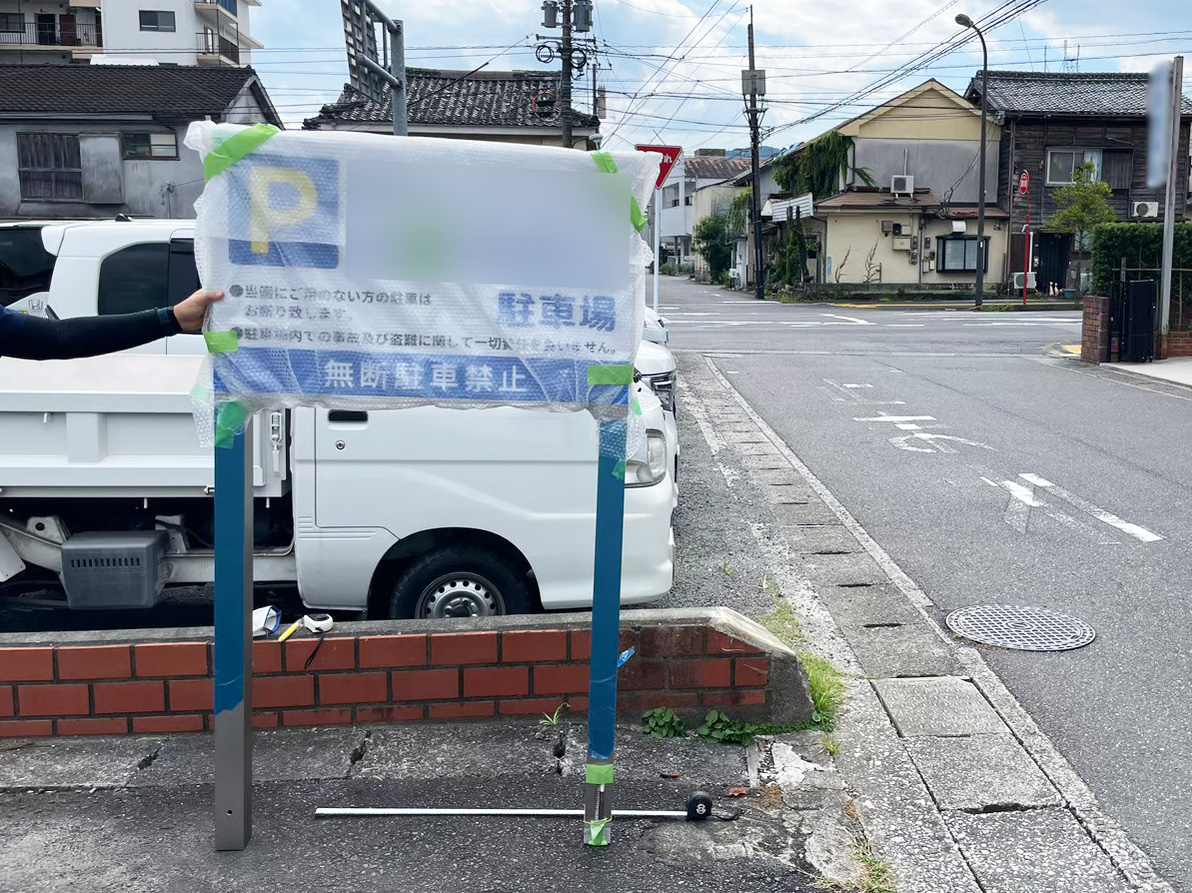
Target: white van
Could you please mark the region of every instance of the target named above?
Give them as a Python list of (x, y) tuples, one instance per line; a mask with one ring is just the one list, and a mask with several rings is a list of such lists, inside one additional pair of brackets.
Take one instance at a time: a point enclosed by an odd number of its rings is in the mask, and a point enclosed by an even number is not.
[[(590, 607), (592, 596), (597, 426), (587, 413), (547, 413), (508, 408), (463, 411), (428, 407), (365, 413), (306, 408), (258, 414), (253, 431), (256, 548), (253, 577), (259, 582), (295, 583), (306, 606), (396, 617), (446, 617)], [(72, 607), (141, 607), (152, 604), (164, 586), (203, 583), (213, 580), (212, 453), (198, 447), (189, 395), (206, 347), (199, 336), (179, 335), (117, 355), (47, 364), (0, 358), (0, 585), (23, 574), (58, 574)], [(60, 317), (126, 312), (173, 303), (196, 288), (191, 221), (128, 221), (47, 226), (42, 231), (45, 248), (56, 257), (49, 293), (34, 296)], [(673, 485), (665, 414), (649, 387), (636, 385), (647, 428), (646, 444), (627, 464), (622, 602), (648, 602), (667, 593), (673, 580)]]

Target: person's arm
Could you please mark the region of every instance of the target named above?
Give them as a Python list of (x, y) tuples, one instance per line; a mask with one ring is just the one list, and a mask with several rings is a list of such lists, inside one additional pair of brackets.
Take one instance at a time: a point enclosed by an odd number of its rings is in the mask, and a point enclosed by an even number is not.
[(117, 315), (56, 320), (32, 317), (0, 309), (0, 356), (39, 360), (80, 358), (121, 351), (178, 333), (200, 331), (207, 308), (214, 301), (222, 298), (223, 292), (200, 290), (173, 308)]

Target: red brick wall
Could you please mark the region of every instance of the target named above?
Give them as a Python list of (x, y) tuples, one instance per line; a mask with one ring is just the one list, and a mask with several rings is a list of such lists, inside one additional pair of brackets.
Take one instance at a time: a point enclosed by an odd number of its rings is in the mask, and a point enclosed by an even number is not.
[(1165, 354), (1163, 358), (1172, 357), (1187, 357), (1192, 356), (1192, 332), (1188, 331), (1171, 331), (1168, 335)]
[[(315, 641), (254, 642), (253, 720), (258, 728), (426, 720), (455, 720), (550, 713), (565, 699), (574, 713), (587, 712), (589, 631), (563, 628), (546, 629), (328, 637), (309, 667), (305, 666)], [(210, 642), (139, 642), (118, 644), (0, 647), (0, 737), (181, 732), (210, 730), (213, 698)], [(636, 647), (637, 653), (619, 674), (619, 710), (633, 713), (659, 706), (692, 709), (735, 707), (762, 714), (776, 703), (771, 655), (706, 625), (624, 627), (621, 648)]]
[(1108, 350), (1109, 346), (1109, 317), (1110, 299), (1101, 297), (1087, 296), (1084, 300), (1082, 328), (1082, 339), (1081, 360), (1091, 363), (1100, 363), (1109, 360)]

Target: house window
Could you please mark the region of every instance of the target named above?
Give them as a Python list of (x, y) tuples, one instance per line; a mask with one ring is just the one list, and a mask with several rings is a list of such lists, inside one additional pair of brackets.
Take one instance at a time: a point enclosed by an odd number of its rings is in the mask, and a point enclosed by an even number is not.
[[(22, 13), (0, 13), (0, 33), (7, 34), (23, 34), (24, 30), (24, 17)], [(5, 40), (3, 42), (18, 42), (20, 41)]]
[(237, 0), (218, 0), (218, 5), (235, 17), (238, 13), (238, 7)]
[(18, 137), (18, 162), (21, 197), (27, 201), (80, 201), (83, 197), (81, 159), (78, 135), (69, 134), (40, 133), (20, 133)]
[(176, 31), (175, 22), (175, 13), (171, 11), (154, 11), (140, 10), (139, 15), (140, 31), (172, 32)]
[(692, 206), (693, 202), (692, 196), (687, 195), (684, 202), (685, 206)]
[(1046, 184), (1050, 186), (1071, 185), (1074, 181), (1074, 172), (1082, 163), (1092, 163), (1094, 167), (1094, 179), (1099, 180), (1101, 176), (1102, 151), (1098, 149), (1048, 149), (1047, 158)]
[(173, 131), (162, 133), (122, 133), (122, 153), (124, 159), (161, 159), (174, 160), (178, 158), (177, 141), (176, 135)]
[[(975, 236), (956, 236), (937, 238), (938, 262), (938, 272), (975, 272), (977, 268), (978, 240)], [(989, 251), (990, 237), (985, 237), (984, 271), (989, 272)]]
[(167, 242), (130, 245), (106, 257), (100, 265), (98, 288), (98, 312), (102, 315), (128, 313), (167, 306), (169, 279), (168, 274), (170, 247)]

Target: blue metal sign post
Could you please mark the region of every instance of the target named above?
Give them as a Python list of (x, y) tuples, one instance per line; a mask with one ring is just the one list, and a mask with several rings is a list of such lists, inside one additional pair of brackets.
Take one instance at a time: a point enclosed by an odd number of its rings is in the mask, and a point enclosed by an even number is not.
[(217, 850), (243, 850), (251, 837), (252, 733), (252, 622), (252, 578), (253, 526), (251, 420), (245, 432), (215, 447), (215, 584), (214, 703), (216, 842)]
[(586, 769), (584, 843), (594, 846), (608, 846), (611, 834), (611, 793), (615, 732), (625, 492), (625, 461), (616, 457), (624, 454), (628, 427), (625, 421), (611, 421), (600, 424), (600, 449), (597, 484), (593, 614), (590, 658), (588, 763)]

